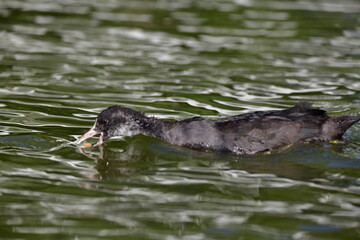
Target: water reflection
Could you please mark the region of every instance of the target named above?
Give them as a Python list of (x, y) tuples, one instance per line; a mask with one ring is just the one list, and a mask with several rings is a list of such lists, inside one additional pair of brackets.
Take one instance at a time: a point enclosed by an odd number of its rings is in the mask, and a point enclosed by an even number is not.
[[(296, 180), (311, 181), (312, 179), (324, 177), (321, 170), (301, 164), (295, 159), (299, 157), (298, 151), (303, 152), (303, 147), (299, 146), (297, 151), (291, 150), (283, 150), (277, 153), (275, 152), (270, 155), (266, 154), (259, 154), (255, 156), (234, 156), (230, 154), (207, 153), (181, 148), (164, 143), (158, 142), (154, 139), (139, 136), (131, 140), (127, 141), (123, 140), (121, 141), (111, 142), (110, 146), (101, 146), (97, 149), (82, 148), (78, 148), (78, 152), (92, 160), (96, 163), (95, 167), (99, 173), (95, 178), (108, 179), (114, 179), (137, 175), (156, 174), (161, 168), (164, 158), (169, 160), (165, 165), (188, 171), (197, 171), (194, 166), (190, 169), (185, 169), (181, 167), (183, 161), (188, 161), (201, 162), (205, 159), (213, 159), (216, 161), (207, 163), (208, 167), (218, 164), (221, 166), (218, 170), (221, 175), (224, 170), (230, 167), (232, 171), (241, 173), (262, 174), (271, 173), (278, 177)], [(231, 174), (235, 178), (239, 179), (239, 176)], [(111, 145), (116, 146), (116, 148), (112, 148)], [(318, 149), (312, 151), (320, 151)]]
[[(272, 161), (265, 155), (236, 157), (181, 149), (164, 144), (149, 141), (145, 138), (137, 137), (133, 140), (116, 142), (119, 148), (105, 147), (100, 150), (95, 167), (99, 173), (98, 177), (105, 180), (123, 180), (132, 188), (113, 187), (117, 194), (124, 201), (131, 200), (141, 204), (162, 205), (175, 202), (198, 210), (182, 210), (178, 212), (159, 211), (147, 211), (136, 215), (133, 224), (139, 219), (162, 219), (166, 216), (166, 224), (178, 224), (184, 222), (192, 222), (197, 217), (206, 234), (215, 231), (238, 231), (234, 224), (248, 224), (256, 214), (275, 214), (280, 218), (281, 214), (293, 215), (300, 219), (312, 221), (320, 226), (326, 224), (338, 227), (340, 232), (343, 225), (329, 217), (319, 217), (311, 213), (329, 211), (335, 206), (340, 207), (339, 203), (334, 200), (345, 201), (343, 194), (356, 191), (346, 187), (352, 180), (344, 176), (324, 173), (322, 169), (317, 167), (312, 163), (306, 164), (297, 162), (295, 158), (299, 158), (299, 154), (294, 154), (293, 149), (271, 155)], [(313, 204), (299, 203), (295, 200), (302, 194), (309, 194), (309, 189), (316, 195), (317, 188), (333, 192), (333, 194), (319, 195), (319, 202)], [(207, 228), (202, 222), (206, 219), (212, 219), (213, 227)], [(351, 210), (339, 210), (338, 214), (348, 214), (355, 209), (351, 206)], [(286, 203), (278, 199), (287, 195), (290, 201)], [(266, 226), (259, 225), (259, 231), (265, 231)], [(318, 152), (320, 146), (314, 146), (313, 151)], [(301, 146), (296, 151), (303, 151), (305, 147)], [(322, 204), (330, 204), (332, 207), (326, 207)], [(293, 196), (288, 193), (291, 188)], [(109, 217), (114, 215), (107, 211)], [(353, 220), (351, 224), (356, 224)]]

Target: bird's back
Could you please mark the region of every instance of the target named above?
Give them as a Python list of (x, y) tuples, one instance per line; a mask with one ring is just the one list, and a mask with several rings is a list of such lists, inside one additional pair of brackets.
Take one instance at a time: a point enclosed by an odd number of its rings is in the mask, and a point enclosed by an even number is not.
[(212, 121), (197, 117), (177, 122), (171, 125), (171, 129), (167, 133), (166, 140), (174, 144), (191, 148), (230, 152), (241, 154), (251, 154), (293, 144), (299, 142), (328, 140), (339, 139), (349, 126), (360, 120), (360, 117), (353, 117), (345, 116), (336, 118), (328, 117), (325, 111), (316, 109), (312, 109), (310, 104), (306, 103), (300, 103), (291, 108), (284, 110), (261, 111), (242, 114), (217, 121)]
[(360, 120), (360, 117), (352, 117), (346, 116), (340, 117), (348, 121), (345, 125), (345, 121), (341, 123), (336, 121), (338, 118), (328, 117), (325, 111), (317, 109), (312, 109), (310, 104), (306, 103), (300, 103), (289, 109), (276, 111), (266, 111), (256, 112), (234, 116), (217, 122), (217, 127), (224, 137), (227, 149), (238, 154), (250, 154), (264, 151), (300, 142), (339, 139), (346, 130), (349, 127), (355, 122)]

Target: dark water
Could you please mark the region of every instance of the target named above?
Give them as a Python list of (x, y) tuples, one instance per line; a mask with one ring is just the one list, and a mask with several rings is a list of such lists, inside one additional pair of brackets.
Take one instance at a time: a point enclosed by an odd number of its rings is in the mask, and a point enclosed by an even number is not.
[(188, 150), (142, 136), (111, 141), (100, 149), (78, 149), (71, 143), (91, 126), (98, 113), (109, 105), (120, 104), (163, 119), (180, 119), (199, 115), (213, 119), (254, 110), (282, 109), (304, 100), (312, 102), (314, 106), (326, 109), (333, 115), (360, 115), (360, 2), (356, 0), (287, 0), (223, 0), (219, 1), (169, 0), (148, 1), (86, 0), (0, 0), (0, 239), (7, 239), (242, 239), (360, 239), (360, 125), (353, 126), (345, 136), (349, 144), (310, 144), (294, 146), (279, 152), (246, 156), (225, 155)]

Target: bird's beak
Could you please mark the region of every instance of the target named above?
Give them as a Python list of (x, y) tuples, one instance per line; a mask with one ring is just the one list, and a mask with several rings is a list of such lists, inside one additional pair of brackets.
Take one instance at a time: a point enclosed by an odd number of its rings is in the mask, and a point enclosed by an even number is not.
[(81, 136), (76, 142), (76, 144), (79, 144), (87, 139), (92, 137), (98, 134), (102, 134), (101, 135), (98, 141), (94, 146), (98, 146), (102, 144), (103, 144), (103, 133), (95, 130), (96, 122), (95, 123), (83, 136)]

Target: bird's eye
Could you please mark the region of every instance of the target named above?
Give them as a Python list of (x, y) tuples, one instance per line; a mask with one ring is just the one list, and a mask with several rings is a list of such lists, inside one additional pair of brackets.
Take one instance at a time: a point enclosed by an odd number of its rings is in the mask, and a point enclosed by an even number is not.
[(103, 119), (99, 121), (100, 124), (107, 125), (109, 121), (108, 119)]

